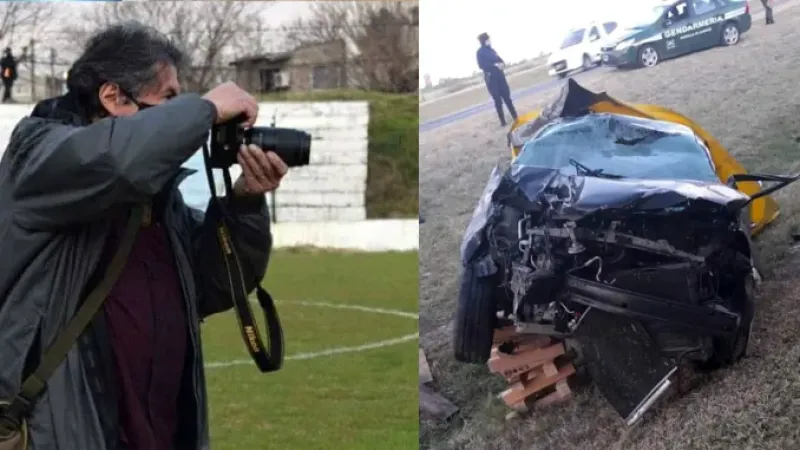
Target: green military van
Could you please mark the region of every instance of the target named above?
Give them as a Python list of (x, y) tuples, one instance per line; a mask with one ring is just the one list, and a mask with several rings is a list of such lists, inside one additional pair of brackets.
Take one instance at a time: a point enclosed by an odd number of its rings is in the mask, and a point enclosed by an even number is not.
[(643, 20), (643, 24), (632, 27), (624, 33), (610, 45), (601, 49), (602, 64), (617, 67), (653, 67), (663, 60), (691, 53), (719, 45), (730, 46), (739, 42), (741, 35), (752, 27), (749, 6), (745, 0), (680, 0), (653, 7), (650, 15)]

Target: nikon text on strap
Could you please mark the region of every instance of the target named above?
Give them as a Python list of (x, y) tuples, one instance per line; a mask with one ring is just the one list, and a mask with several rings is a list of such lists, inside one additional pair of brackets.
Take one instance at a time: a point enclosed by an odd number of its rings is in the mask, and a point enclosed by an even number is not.
[[(264, 313), (269, 349), (265, 347), (257, 326), (247, 293), (238, 256), (232, 243), (227, 220), (230, 216), (226, 204), (215, 195), (216, 188), (211, 167), (209, 160), (210, 156), (208, 145), (203, 145), (203, 152), (206, 174), (209, 184), (212, 199), (221, 212), (221, 221), (216, 226), (224, 263), (228, 274), (231, 293), (240, 328), (241, 334), (249, 353), (261, 372), (273, 372), (281, 368), (284, 356), (284, 342), (281, 324), (277, 312), (274, 301), (269, 293), (261, 287), (260, 280), (256, 280), (256, 289), (257, 299)], [(228, 169), (222, 169), (226, 191), (230, 196), (233, 192), (231, 178)]]
[(21, 432), (25, 417), (31, 413), (34, 403), (40, 394), (45, 390), (47, 381), (54, 373), (80, 336), (100, 309), (120, 275), (130, 254), (137, 234), (150, 207), (142, 205), (137, 205), (133, 207), (118, 249), (106, 268), (104, 276), (89, 294), (64, 329), (58, 333), (52, 343), (43, 353), (40, 363), (33, 373), (24, 380), (19, 393), (9, 403), (0, 405), (0, 436)]

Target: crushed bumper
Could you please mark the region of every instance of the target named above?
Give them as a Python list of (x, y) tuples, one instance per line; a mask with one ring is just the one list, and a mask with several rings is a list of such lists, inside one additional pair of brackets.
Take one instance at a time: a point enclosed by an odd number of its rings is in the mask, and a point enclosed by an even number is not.
[(600, 392), (630, 427), (634, 425), (668, 389), (678, 368), (675, 360), (663, 356), (645, 329), (634, 320), (597, 310), (588, 310), (576, 337), (585, 363), (593, 382)]
[(582, 267), (567, 272), (565, 287), (574, 302), (607, 312), (621, 315), (631, 318), (649, 321), (662, 321), (681, 329), (717, 336), (729, 336), (737, 333), (740, 316), (719, 306), (708, 306), (678, 301), (632, 290), (593, 280), (594, 269), (590, 267)]

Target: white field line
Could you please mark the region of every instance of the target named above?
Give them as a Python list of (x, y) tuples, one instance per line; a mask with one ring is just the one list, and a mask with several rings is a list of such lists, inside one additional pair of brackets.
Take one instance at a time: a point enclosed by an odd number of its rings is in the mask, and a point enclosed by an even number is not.
[(363, 312), (381, 314), (390, 315), (415, 319), (419, 319), (419, 314), (399, 310), (379, 308), (356, 305), (345, 304), (325, 302), (303, 301), (285, 301), (281, 303), (294, 304), (304, 306), (321, 307), (359, 311)]
[[(351, 353), (358, 353), (370, 350), (383, 348), (411, 341), (419, 337), (419, 333), (417, 332), (399, 337), (355, 346), (336, 347), (313, 352), (300, 353), (286, 356), (284, 360), (305, 360), (328, 356)], [(412, 313), (404, 311), (391, 309), (369, 307), (358, 305), (341, 304), (325, 302), (299, 301), (285, 301), (280, 303), (285, 303), (311, 307), (319, 307), (359, 311), (369, 313), (389, 315), (413, 319), (419, 319), (418, 313)], [(210, 369), (253, 364), (252, 359), (239, 359), (235, 360), (205, 363), (205, 368)]]

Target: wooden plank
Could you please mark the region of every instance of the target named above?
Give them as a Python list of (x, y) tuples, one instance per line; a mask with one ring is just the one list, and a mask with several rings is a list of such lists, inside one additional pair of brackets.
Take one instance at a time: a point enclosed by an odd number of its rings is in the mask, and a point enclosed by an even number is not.
[(551, 340), (549, 336), (527, 333), (519, 333), (514, 326), (509, 326), (495, 330), (493, 336), (493, 347), (508, 342), (513, 342), (519, 344), (532, 344), (540, 346), (544, 346), (549, 345)]
[(565, 402), (571, 398), (572, 392), (566, 380), (561, 380), (556, 385), (556, 390), (535, 402), (535, 406), (542, 407)]
[(549, 377), (553, 377), (557, 375), (558, 374), (558, 370), (555, 365), (551, 362), (550, 362), (543, 365), (543, 372), (544, 376)]
[(419, 348), (419, 380), (420, 384), (426, 384), (432, 382), (433, 380), (432, 374), (428, 363), (426, 357), (422, 348)]
[(546, 363), (551, 362), (556, 358), (564, 354), (565, 350), (563, 344), (560, 342), (549, 347), (543, 348), (532, 345), (523, 345), (513, 354), (509, 355), (498, 353), (488, 361), (488, 367), (491, 372), (500, 374), (508, 379), (516, 379), (523, 373), (528, 372)]
[(560, 368), (556, 376), (552, 377), (537, 377), (528, 383), (520, 383), (516, 384), (499, 395), (507, 405), (513, 405), (536, 393), (549, 386), (554, 385), (560, 381), (565, 380), (576, 372), (574, 368), (570, 363), (564, 367)]
[(420, 384), (419, 387), (419, 407), (421, 412), (438, 419), (442, 420), (446, 420), (453, 416), (458, 411), (458, 407), (457, 407), (426, 385)]
[(513, 339), (518, 336), (515, 327), (511, 326), (506, 326), (506, 327), (499, 329), (494, 330), (493, 337), (493, 344), (497, 345)]

